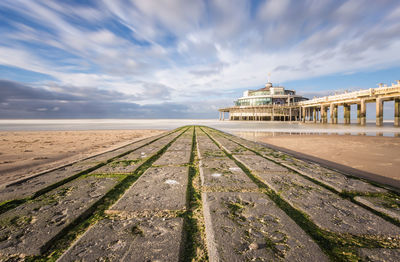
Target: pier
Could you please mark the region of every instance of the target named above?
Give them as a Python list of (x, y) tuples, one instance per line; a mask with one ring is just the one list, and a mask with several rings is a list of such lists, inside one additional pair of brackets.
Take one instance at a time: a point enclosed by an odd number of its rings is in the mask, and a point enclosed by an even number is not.
[(294, 121), (328, 123), (328, 113), (330, 124), (338, 124), (338, 107), (343, 105), (344, 119), (344, 124), (350, 124), (351, 106), (357, 104), (357, 123), (361, 125), (366, 125), (366, 103), (376, 103), (376, 126), (382, 126), (383, 122), (383, 111), (384, 103), (388, 101), (394, 101), (394, 126), (400, 126), (400, 80), (395, 84), (388, 86), (380, 83), (378, 88), (374, 88), (341, 94), (322, 97), (293, 103), (290, 99), (284, 104), (273, 104), (254, 106), (236, 106), (219, 109), (220, 116), (219, 120), (225, 120), (225, 113), (229, 114), (228, 120), (243, 120), (266, 121)]

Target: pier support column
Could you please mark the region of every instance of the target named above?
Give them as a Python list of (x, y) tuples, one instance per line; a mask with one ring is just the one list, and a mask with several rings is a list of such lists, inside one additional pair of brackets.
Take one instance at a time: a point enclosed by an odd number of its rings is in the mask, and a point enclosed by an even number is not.
[(378, 126), (382, 126), (383, 124), (383, 100), (381, 98), (377, 98), (376, 101), (376, 125)]
[(302, 107), (301, 110), (302, 114), (301, 118), (302, 117), (301, 119), (303, 123), (305, 123), (306, 117), (306, 113), (305, 115), (306, 109), (307, 108)]
[(271, 121), (274, 121), (274, 108), (272, 105), (271, 110)]
[(322, 114), (321, 108), (317, 108), (318, 112), (317, 110), (318, 122), (322, 123), (320, 122), (322, 122), (322, 117), (321, 112)]
[(322, 123), (327, 123), (327, 107), (323, 105), (321, 105), (321, 113)]
[(322, 108), (317, 108), (317, 110), (318, 122), (322, 123), (320, 122), (322, 122), (321, 109)]
[(316, 123), (317, 121), (317, 112), (316, 108), (312, 108), (313, 112), (313, 122)]
[(360, 105), (360, 122), (359, 124), (364, 126), (365, 124), (366, 126), (366, 103), (364, 99), (362, 99)]
[(400, 126), (400, 98), (396, 98), (394, 101), (394, 111), (395, 109), (394, 118), (394, 126)]
[(305, 108), (306, 112), (305, 119), (307, 121), (309, 121), (309, 108)]
[(221, 120), (221, 112), (219, 112), (219, 120)]
[(333, 114), (333, 123), (336, 124), (338, 123), (338, 105), (334, 105)]
[(345, 104), (343, 105), (344, 109), (344, 124), (350, 124), (351, 121), (350, 116), (350, 108), (351, 108), (349, 104)]
[(361, 124), (361, 104), (357, 104), (357, 124)]
[(334, 106), (335, 108), (334, 104), (330, 104), (330, 110), (329, 108), (330, 118), (330, 123), (333, 124), (334, 124)]

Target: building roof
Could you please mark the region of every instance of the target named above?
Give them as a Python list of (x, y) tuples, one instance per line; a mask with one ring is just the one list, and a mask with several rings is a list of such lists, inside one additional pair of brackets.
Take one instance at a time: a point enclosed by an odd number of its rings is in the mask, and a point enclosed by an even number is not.
[[(270, 91), (270, 88), (274, 86), (273, 85), (271, 82), (267, 82), (267, 85), (266, 83), (265, 87), (255, 90), (253, 91)], [(282, 86), (277, 86), (280, 87)]]

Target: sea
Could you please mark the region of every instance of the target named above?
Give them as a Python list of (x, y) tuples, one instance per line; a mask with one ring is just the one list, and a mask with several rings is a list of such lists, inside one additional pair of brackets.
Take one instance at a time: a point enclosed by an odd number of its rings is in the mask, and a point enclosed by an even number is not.
[(202, 125), (215, 128), (225, 132), (245, 135), (246, 137), (264, 135), (276, 136), (285, 134), (286, 135), (328, 134), (347, 135), (387, 136), (392, 137), (400, 137), (400, 127), (393, 127), (393, 121), (384, 121), (383, 126), (377, 127), (374, 121), (367, 121), (366, 126), (361, 126), (356, 123), (352, 123), (348, 125), (342, 123), (336, 124), (307, 123), (295, 122), (244, 121), (222, 121), (214, 119), (61, 119), (7, 120), (4, 119), (0, 121), (0, 131), (61, 131), (84, 130), (118, 130), (141, 129), (150, 129), (169, 130), (186, 125)]

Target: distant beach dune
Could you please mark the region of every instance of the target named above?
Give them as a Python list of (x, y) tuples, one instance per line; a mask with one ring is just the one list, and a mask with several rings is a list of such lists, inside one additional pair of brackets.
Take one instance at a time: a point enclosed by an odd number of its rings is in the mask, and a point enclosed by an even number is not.
[(341, 135), (282, 135), (274, 136), (262, 135), (260, 132), (256, 137), (241, 131), (236, 134), (251, 140), (256, 140), (274, 146), (301, 154), (306, 154), (310, 158), (322, 162), (328, 161), (339, 165), (356, 169), (370, 174), (374, 174), (400, 182), (400, 138), (396, 137), (380, 137)]
[(140, 139), (160, 134), (165, 131), (157, 130), (89, 130), (87, 131), (24, 131), (0, 132), (0, 185), (26, 177), (36, 173), (78, 160), (83, 158), (119, 147)]

